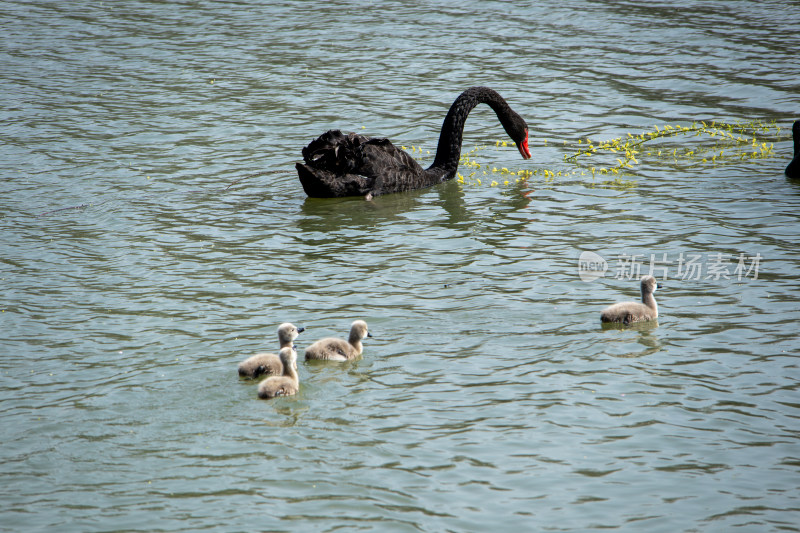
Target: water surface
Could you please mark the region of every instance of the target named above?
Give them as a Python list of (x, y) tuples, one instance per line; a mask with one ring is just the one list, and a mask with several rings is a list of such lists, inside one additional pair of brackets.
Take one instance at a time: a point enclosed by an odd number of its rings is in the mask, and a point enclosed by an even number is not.
[[(782, 176), (793, 150), (786, 134), (800, 107), (797, 6), (779, 2), (547, 2), (535, 4), (467, 1), (441, 7), (417, 2), (235, 3), (130, 2), (5, 2), (2, 12), (2, 182), (0, 388), (2, 427), (0, 529), (81, 531), (238, 530), (485, 531), (498, 528), (550, 531), (798, 531), (798, 435), (799, 185)], [(429, 162), (446, 109), (461, 89), (486, 84), (499, 90), (531, 126), (532, 161), (523, 162), (514, 148), (494, 148), (504, 135), (491, 110), (478, 107), (468, 119), (464, 142), (485, 166), (538, 172), (520, 181), (479, 174), (430, 189), (374, 199), (307, 200), (293, 171), (302, 146), (330, 127), (389, 137)], [(608, 154), (565, 164), (563, 141), (606, 139), (699, 120), (777, 123), (764, 137), (775, 149), (763, 157), (709, 161), (642, 154), (623, 176), (590, 173), (615, 161)], [(300, 362), (301, 394), (291, 398), (259, 402), (255, 384), (237, 379), (236, 363), (258, 350), (275, 350), (277, 325), (287, 320), (308, 328), (297, 341), (300, 350), (323, 335), (343, 336), (354, 318), (365, 319), (373, 332), (361, 360), (339, 365)], [(636, 255), (645, 270), (660, 259), (659, 323), (621, 329), (600, 327), (599, 312), (609, 302), (637, 298), (638, 284), (623, 258)], [(578, 256), (592, 250), (609, 263), (605, 277), (586, 283), (579, 278)], [(707, 137), (682, 136), (663, 145), (711, 154)], [(679, 262), (698, 255), (699, 275), (680, 275)], [(736, 272), (740, 256), (759, 271)]]

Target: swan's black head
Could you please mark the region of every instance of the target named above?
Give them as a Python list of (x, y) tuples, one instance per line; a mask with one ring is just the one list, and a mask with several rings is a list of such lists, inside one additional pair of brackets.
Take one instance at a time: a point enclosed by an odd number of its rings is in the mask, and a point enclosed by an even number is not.
[(507, 122), (503, 124), (506, 131), (509, 136), (515, 143), (522, 157), (527, 160), (531, 158), (531, 154), (528, 145), (528, 126), (524, 119), (516, 113), (509, 109), (510, 113)]

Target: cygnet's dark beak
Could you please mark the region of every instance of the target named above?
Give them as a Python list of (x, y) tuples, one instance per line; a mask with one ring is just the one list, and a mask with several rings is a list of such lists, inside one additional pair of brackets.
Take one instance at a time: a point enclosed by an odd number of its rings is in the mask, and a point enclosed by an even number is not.
[(367, 337), (372, 337), (372, 335), (369, 331), (367, 334)]
[(663, 287), (661, 283), (657, 283), (656, 287), (659, 289), (661, 289)]
[(296, 352), (297, 351), (297, 347), (296, 345), (292, 345), (292, 349)]
[(301, 328), (297, 328), (297, 332), (299, 333), (302, 333), (307, 328), (303, 327), (299, 327)]

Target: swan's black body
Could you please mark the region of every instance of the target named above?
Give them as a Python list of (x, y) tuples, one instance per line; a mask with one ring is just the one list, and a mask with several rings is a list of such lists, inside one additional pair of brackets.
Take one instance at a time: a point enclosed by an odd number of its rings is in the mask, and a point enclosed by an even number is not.
[(428, 187), (451, 179), (456, 176), (460, 155), (464, 124), (471, 110), (480, 103), (486, 103), (494, 109), (502, 125), (525, 159), (531, 158), (528, 148), (528, 127), (524, 120), (510, 108), (504, 99), (495, 91), (487, 87), (473, 87), (463, 92), (454, 102), (444, 120), (434, 161), (428, 169), (424, 169), (409, 155), (384, 138), (368, 138), (354, 133), (344, 134), (338, 130), (329, 130), (302, 150), (304, 163), (297, 163), (298, 175), (306, 194), (311, 197), (326, 198), (363, 195), (368, 197)]
[(795, 121), (793, 125), (793, 130), (794, 156), (792, 161), (787, 166), (785, 170), (786, 176), (793, 179), (800, 179), (800, 121)]

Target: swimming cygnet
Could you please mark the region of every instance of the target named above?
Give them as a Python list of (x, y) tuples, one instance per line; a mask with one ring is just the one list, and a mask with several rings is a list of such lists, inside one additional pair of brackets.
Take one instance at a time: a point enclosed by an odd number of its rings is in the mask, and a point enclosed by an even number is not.
[(785, 173), (787, 177), (795, 179), (800, 179), (800, 120), (794, 122), (792, 130), (793, 134), (794, 154), (793, 160), (788, 164), (785, 170)]
[(654, 277), (649, 274), (641, 278), (641, 292), (642, 302), (623, 302), (612, 305), (604, 309), (601, 313), (601, 322), (620, 322), (626, 325), (635, 322), (652, 320), (657, 318), (658, 314), (658, 310), (656, 301), (653, 295), (657, 288), (661, 288)]
[(279, 352), (279, 356), (281, 360), (283, 368), (283, 375), (269, 377), (260, 382), (258, 388), (258, 397), (262, 399), (267, 399), (282, 396), (293, 395), (297, 393), (299, 389), (299, 379), (297, 371), (297, 356), (295, 347), (284, 347)]
[[(258, 353), (241, 362), (238, 367), (238, 373), (240, 377), (252, 378), (256, 378), (262, 375), (275, 375), (279, 376), (283, 374), (283, 365), (278, 355), (271, 353)], [(294, 341), (300, 333), (304, 331), (304, 328), (298, 328), (290, 323), (284, 323), (279, 326), (277, 331), (280, 345), (280, 348), (292, 347)]]
[(337, 338), (325, 338), (314, 343), (305, 349), (305, 356), (306, 360), (328, 360), (343, 361), (356, 358), (362, 353), (363, 349), (361, 341), (363, 338), (372, 336), (368, 331), (368, 325), (362, 320), (357, 320), (352, 323), (348, 341)]

